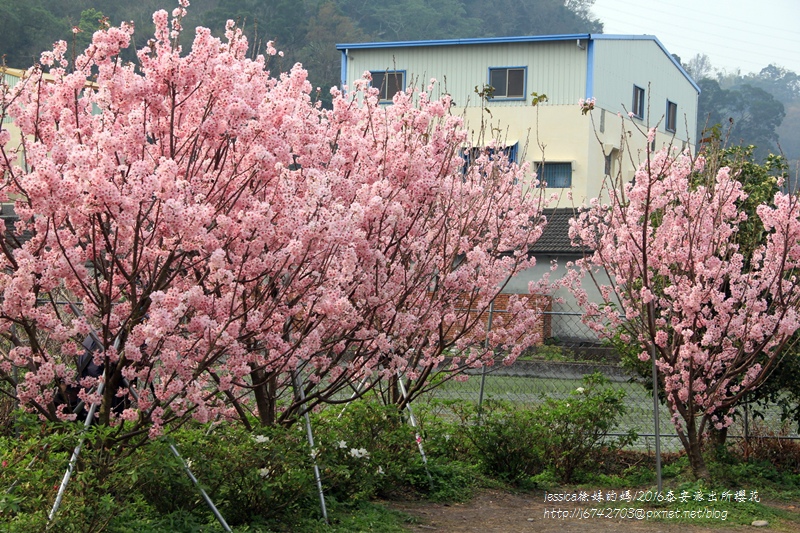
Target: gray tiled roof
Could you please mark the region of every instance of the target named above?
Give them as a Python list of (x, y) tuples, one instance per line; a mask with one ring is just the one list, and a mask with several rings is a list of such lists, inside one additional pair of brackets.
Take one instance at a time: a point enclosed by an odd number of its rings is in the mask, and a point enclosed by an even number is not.
[(581, 254), (585, 251), (579, 247), (572, 246), (569, 236), (569, 220), (577, 216), (578, 210), (574, 208), (557, 208), (553, 209), (545, 209), (543, 213), (547, 219), (547, 223), (539, 240), (529, 248), (530, 252), (536, 254), (552, 253), (553, 254)]

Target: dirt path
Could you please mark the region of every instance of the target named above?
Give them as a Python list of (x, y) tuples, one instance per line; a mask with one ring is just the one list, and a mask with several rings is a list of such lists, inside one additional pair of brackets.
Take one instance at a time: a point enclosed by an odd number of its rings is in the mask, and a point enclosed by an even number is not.
[[(496, 490), (484, 490), (471, 501), (464, 503), (440, 504), (422, 501), (386, 502), (390, 507), (404, 512), (417, 518), (419, 523), (409, 526), (409, 532), (434, 531), (461, 533), (471, 532), (492, 533), (518, 533), (529, 532), (562, 533), (592, 532), (605, 533), (625, 531), (656, 533), (711, 533), (756, 531), (779, 531), (800, 533), (800, 523), (783, 523), (776, 527), (774, 523), (762, 528), (748, 525), (729, 525), (719, 519), (699, 519), (697, 526), (683, 521), (674, 524), (664, 520), (605, 518), (591, 518), (585, 519), (553, 517), (552, 509), (560, 507), (544, 503), (541, 491), (530, 494), (513, 494)], [(572, 504), (560, 504), (561, 509), (570, 512), (576, 507)], [(578, 504), (589, 509), (589, 504)]]

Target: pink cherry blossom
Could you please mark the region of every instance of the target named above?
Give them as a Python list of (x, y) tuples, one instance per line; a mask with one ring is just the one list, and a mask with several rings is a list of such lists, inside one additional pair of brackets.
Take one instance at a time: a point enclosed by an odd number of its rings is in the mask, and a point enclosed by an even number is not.
[[(332, 110), (315, 104), (306, 71), (299, 65), (275, 76), (265, 69), (267, 57), (248, 58), (246, 38), (229, 22), (223, 42), (199, 27), (188, 52), (175, 45), (189, 3), (183, 0), (170, 16), (165, 10), (154, 13), (155, 37), (137, 53), (137, 66), (121, 60), (121, 52), (131, 44), (131, 25), (99, 30), (70, 73), (63, 68), (66, 43), (42, 57), (54, 81), (45, 83), (43, 69), (32, 67), (25, 82), (3, 96), (3, 108), (25, 135), (21, 148), (3, 146), (3, 160), (14, 161), (24, 153), (24, 165), (10, 165), (0, 194), (14, 199), (22, 245), (8, 239), (0, 249), (1, 333), (19, 339), (18, 345), (0, 358), (0, 377), (11, 380), (15, 369), (28, 369), (17, 385), (20, 404), (48, 419), (66, 417), (64, 387), (80, 388), (80, 398), (99, 404), (98, 422), (125, 425), (158, 436), (172, 421), (191, 416), (203, 421), (230, 416), (250, 425), (246, 412), (255, 411), (262, 423), (290, 423), (302, 412), (367, 379), (397, 379), (398, 374), (415, 377), (408, 394), (420, 394), (434, 369), (456, 374), (468, 367), (492, 363), (495, 348), (507, 352), (509, 362), (538, 339), (534, 326), (540, 313), (526, 294), (509, 299), (508, 319), (493, 325), (491, 333), (475, 311), (485, 312), (513, 275), (535, 264), (527, 250), (540, 237), (544, 221), (538, 192), (522, 188), (533, 172), (500, 156), (495, 144), (466, 169), (462, 154), (470, 138), (460, 118), (450, 115), (450, 98), (434, 99), (413, 89), (398, 94), (392, 106), (381, 106), (365, 78), (348, 94), (332, 88)], [(105, 369), (101, 378), (76, 375), (76, 358), (90, 333), (102, 344), (92, 358)], [(301, 375), (307, 396), (277, 408), (276, 395), (288, 398), (294, 371)], [(267, 54), (279, 54), (269, 42)]]
[[(603, 334), (610, 335), (620, 330), (639, 339), (644, 348), (638, 358), (648, 361), (651, 347), (658, 353), (656, 363), (679, 436), (690, 457), (695, 472), (702, 474), (705, 467), (699, 449), (704, 433), (713, 425), (723, 428), (730, 423), (730, 412), (744, 394), (762, 384), (774, 367), (782, 348), (800, 325), (797, 309), (800, 302), (800, 287), (793, 273), (800, 265), (800, 203), (796, 196), (777, 193), (771, 205), (761, 205), (756, 212), (765, 229), (765, 238), (747, 262), (736, 240), (746, 216), (739, 208), (747, 193), (728, 167), (710, 175), (702, 173), (704, 159), (665, 149), (656, 153), (648, 153), (633, 182), (606, 189), (612, 203), (606, 206), (595, 203), (572, 222), (570, 233), (575, 242), (594, 251), (578, 264), (583, 271), (603, 267), (615, 284), (599, 290), (609, 312), (603, 314), (598, 306), (586, 306), (587, 319)], [(572, 270), (572, 280), (577, 284), (578, 270)], [(588, 299), (578, 288), (580, 302)]]

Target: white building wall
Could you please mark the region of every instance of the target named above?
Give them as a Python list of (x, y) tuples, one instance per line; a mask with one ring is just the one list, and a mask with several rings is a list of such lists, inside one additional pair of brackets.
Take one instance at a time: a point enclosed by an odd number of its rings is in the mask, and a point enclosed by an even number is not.
[(440, 89), (450, 94), (458, 107), (480, 105), (474, 88), (482, 89), (488, 82), (488, 68), (505, 67), (527, 67), (525, 99), (504, 101), (497, 99), (490, 103), (491, 107), (522, 107), (530, 105), (532, 92), (549, 95), (548, 105), (574, 104), (585, 94), (586, 78), (586, 52), (585, 40), (582, 50), (575, 41), (462, 45), (358, 49), (347, 50), (347, 80), (359, 79), (365, 71), (405, 70), (407, 83), (425, 87), (433, 77), (441, 83)]
[(599, 108), (604, 108), (613, 115), (619, 113), (624, 116), (632, 109), (634, 84), (646, 90), (645, 115), (642, 120), (634, 119), (639, 126), (646, 128), (658, 125), (658, 132), (669, 138), (674, 134), (666, 131), (664, 118), (667, 99), (676, 103), (678, 113), (675, 137), (678, 141), (697, 141), (692, 138), (696, 128), (697, 103), (698, 93), (654, 40), (599, 39), (594, 41), (594, 94)]
[[(551, 295), (553, 297), (551, 321), (552, 336), (564, 340), (574, 340), (594, 342), (601, 340), (587, 325), (583, 324), (581, 317), (583, 313), (579, 304), (569, 289), (562, 287), (554, 291)], [(552, 282), (559, 280), (567, 274), (567, 263), (579, 259), (579, 255), (537, 255), (537, 265), (522, 272), (509, 280), (504, 292), (515, 294), (528, 294), (528, 284), (532, 281), (539, 281), (547, 274)], [(594, 280), (587, 275), (581, 282), (581, 288), (585, 290), (590, 301), (597, 302), (602, 302), (602, 296)], [(605, 271), (598, 269), (594, 272), (595, 280), (602, 285), (610, 285), (609, 279)], [(552, 271), (551, 264), (554, 260), (558, 267)]]

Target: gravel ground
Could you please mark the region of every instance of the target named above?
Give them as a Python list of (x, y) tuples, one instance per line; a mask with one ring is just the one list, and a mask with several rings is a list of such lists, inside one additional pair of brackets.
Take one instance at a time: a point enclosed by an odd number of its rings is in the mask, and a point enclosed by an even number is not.
[[(409, 526), (409, 531), (435, 531), (459, 533), (474, 532), (491, 533), (513, 533), (534, 532), (557, 533), (595, 532), (600, 533), (624, 531), (658, 533), (710, 533), (755, 531), (779, 531), (800, 533), (800, 505), (774, 504), (796, 514), (796, 521), (757, 527), (750, 525), (734, 525), (718, 519), (702, 519), (695, 525), (685, 521), (675, 523), (664, 520), (601, 518), (578, 519), (553, 517), (554, 504), (545, 504), (542, 491), (526, 494), (516, 494), (495, 490), (484, 490), (469, 502), (444, 504), (421, 501), (395, 501), (386, 503), (389, 507), (406, 513), (416, 518), (417, 522)], [(570, 512), (576, 507), (571, 504), (561, 504), (561, 509)], [(580, 504), (586, 508), (592, 505)]]

